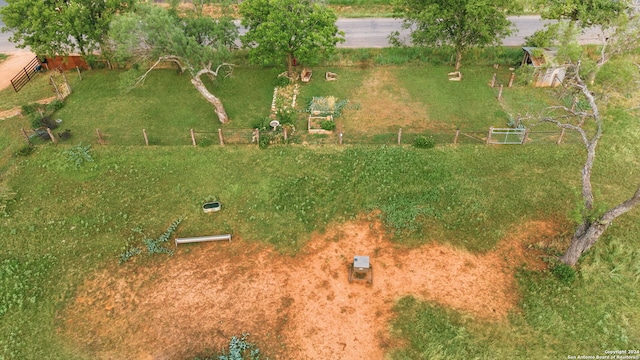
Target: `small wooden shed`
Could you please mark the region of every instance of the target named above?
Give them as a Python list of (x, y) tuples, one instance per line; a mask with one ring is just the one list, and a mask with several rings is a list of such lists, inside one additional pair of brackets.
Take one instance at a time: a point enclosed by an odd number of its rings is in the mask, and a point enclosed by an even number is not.
[(562, 84), (569, 64), (560, 64), (556, 61), (557, 55), (557, 48), (523, 47), (524, 55), (522, 62), (522, 66), (533, 66), (535, 70), (533, 73), (532, 86), (537, 87), (555, 87)]

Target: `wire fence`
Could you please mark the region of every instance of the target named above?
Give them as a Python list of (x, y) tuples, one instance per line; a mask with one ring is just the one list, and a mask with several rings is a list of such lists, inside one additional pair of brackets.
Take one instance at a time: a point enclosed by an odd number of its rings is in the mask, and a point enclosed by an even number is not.
[[(267, 130), (224, 128), (214, 132), (191, 129), (185, 129), (183, 133), (170, 135), (164, 132), (142, 129), (138, 131), (104, 131), (97, 128), (89, 142), (99, 145), (144, 146), (195, 146), (204, 147), (208, 146), (241, 145), (265, 146), (279, 144), (328, 145), (413, 145), (419, 140), (426, 141), (436, 146), (457, 145), (496, 145), (487, 140), (492, 129), (478, 131), (456, 130), (442, 130), (431, 132), (422, 131), (418, 132), (404, 130), (400, 128), (397, 132), (379, 133), (349, 133), (333, 131), (322, 134), (310, 134), (305, 131), (297, 131), (289, 133), (280, 128), (276, 130)], [(527, 131), (522, 145), (553, 145), (582, 143), (581, 136), (576, 132), (561, 129), (538, 131), (534, 130)]]

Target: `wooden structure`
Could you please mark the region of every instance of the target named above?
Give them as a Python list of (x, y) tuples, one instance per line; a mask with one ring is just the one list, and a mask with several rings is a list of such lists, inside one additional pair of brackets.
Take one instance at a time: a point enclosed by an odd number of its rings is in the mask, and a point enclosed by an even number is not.
[(301, 73), (301, 81), (307, 83), (310, 81), (312, 74), (312, 70), (307, 68), (304, 68)]
[(328, 81), (333, 81), (337, 80), (337, 74), (335, 73), (330, 72), (326, 72), (325, 75), (325, 80)]
[(462, 79), (462, 75), (460, 71), (456, 71), (448, 73), (448, 79), (451, 81), (461, 81)]
[(83, 57), (79, 55), (71, 55), (67, 56), (46, 57), (43, 62), (47, 67), (49, 69), (62, 68), (60, 69), (67, 70), (78, 69), (89, 70), (90, 67)]
[(524, 54), (522, 62), (522, 66), (533, 66), (534, 70), (532, 82), (532, 86), (537, 87), (555, 87), (562, 84), (568, 67), (572, 65), (568, 64), (558, 64), (556, 60), (557, 49), (553, 48), (545, 48), (523, 47)]
[(372, 267), (370, 263), (369, 256), (354, 256), (354, 262), (350, 265), (349, 270), (349, 282), (358, 281), (368, 282), (366, 283), (372, 284), (373, 280), (373, 272)]

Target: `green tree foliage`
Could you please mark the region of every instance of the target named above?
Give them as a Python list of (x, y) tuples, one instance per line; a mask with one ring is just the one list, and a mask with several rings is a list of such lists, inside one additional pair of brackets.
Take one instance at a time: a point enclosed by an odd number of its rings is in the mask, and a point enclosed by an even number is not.
[(14, 32), (10, 39), (22, 48), (30, 47), (33, 52), (42, 55), (65, 55), (70, 53), (79, 52), (84, 55), (100, 49), (104, 38), (109, 28), (109, 24), (114, 14), (123, 12), (132, 7), (134, 0), (104, 0), (100, 1), (88, 0), (7, 0), (7, 6), (0, 10), (5, 26), (2, 30)]
[(246, 34), (241, 37), (243, 45), (250, 48), (249, 53), (251, 60), (259, 64), (272, 65), (282, 64), (286, 60), (288, 74), (293, 75), (293, 58), (305, 64), (313, 64), (322, 56), (329, 54), (334, 50), (337, 43), (344, 41), (343, 33), (339, 31), (335, 23), (337, 18), (333, 11), (322, 5), (306, 0), (246, 0), (240, 6), (240, 13), (243, 18), (242, 23), (248, 30)]
[(208, 91), (201, 79), (201, 75), (206, 75), (213, 79), (218, 76), (221, 69), (232, 66), (224, 62), (229, 54), (229, 50), (237, 36), (237, 29), (230, 18), (226, 17), (215, 19), (204, 16), (196, 11), (188, 12), (181, 18), (175, 8), (169, 10), (152, 5), (138, 4), (134, 11), (116, 16), (112, 22), (109, 34), (112, 55), (120, 61), (125, 61), (145, 66), (155, 60), (154, 64), (141, 76), (131, 76), (127, 78), (134, 80), (134, 85), (142, 83), (146, 75), (162, 61), (170, 61), (176, 63), (182, 71), (191, 74), (193, 84), (205, 99), (215, 106), (217, 116), (222, 123), (227, 123), (228, 117), (221, 101)]
[(625, 0), (591, 0), (587, 1), (583, 0), (545, 0), (541, 4), (541, 17), (545, 19), (565, 20), (577, 24), (582, 28), (586, 28), (594, 26), (599, 26), (606, 28), (613, 25), (618, 17), (626, 15), (631, 4)]
[[(505, 16), (511, 2), (504, 0), (491, 1), (490, 0), (398, 0), (395, 4), (394, 13), (396, 17), (404, 19), (403, 28), (411, 30), (411, 40), (413, 45), (430, 46), (450, 45), (454, 47), (456, 52), (456, 70), (460, 69), (462, 56), (470, 47), (491, 45), (511, 33), (511, 23)], [(391, 37), (392, 42), (400, 45), (399, 33), (395, 32)]]

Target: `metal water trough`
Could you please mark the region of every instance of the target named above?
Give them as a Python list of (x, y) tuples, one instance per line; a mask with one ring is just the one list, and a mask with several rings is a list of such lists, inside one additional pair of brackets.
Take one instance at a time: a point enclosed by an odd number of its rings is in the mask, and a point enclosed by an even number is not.
[(198, 237), (180, 238), (176, 238), (175, 241), (176, 247), (178, 244), (195, 243), (202, 242), (217, 241), (226, 240), (230, 242), (231, 240), (231, 234), (223, 234), (225, 235), (220, 235), (206, 236)]

